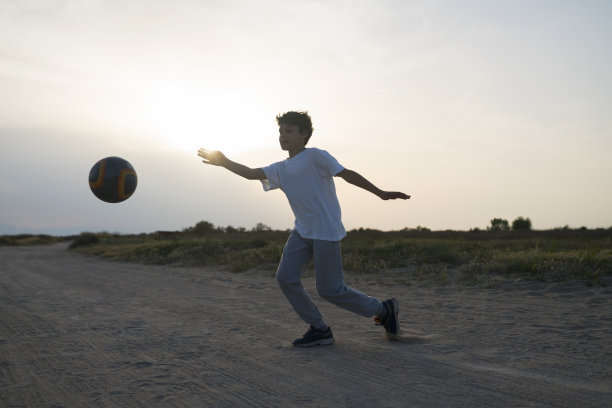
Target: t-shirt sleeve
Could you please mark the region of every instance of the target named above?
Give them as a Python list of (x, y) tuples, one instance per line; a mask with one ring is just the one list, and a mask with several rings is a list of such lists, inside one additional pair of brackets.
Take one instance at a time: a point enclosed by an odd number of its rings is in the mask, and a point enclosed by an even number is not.
[(318, 150), (315, 160), (317, 166), (321, 171), (323, 175), (328, 177), (332, 177), (336, 175), (345, 168), (330, 154), (324, 150)]
[(280, 188), (281, 187), (280, 182), (280, 176), (279, 167), (280, 163), (277, 162), (270, 165), (262, 168), (266, 176), (266, 179), (261, 180), (262, 186), (264, 191), (268, 191)]

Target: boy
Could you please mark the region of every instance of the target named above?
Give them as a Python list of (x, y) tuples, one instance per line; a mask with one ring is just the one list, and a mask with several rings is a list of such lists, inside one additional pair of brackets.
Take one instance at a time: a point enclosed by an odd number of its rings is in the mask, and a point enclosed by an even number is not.
[(260, 180), (265, 191), (280, 188), (286, 195), (295, 216), (295, 225), (284, 248), (276, 276), (279, 286), (299, 317), (309, 324), (309, 329), (304, 335), (293, 342), (294, 346), (305, 347), (317, 345), (332, 344), (334, 340), (331, 329), (326, 325), (320, 312), (302, 285), (301, 277), (313, 259), (317, 290), (321, 297), (338, 306), (366, 317), (375, 316), (375, 321), (391, 335), (397, 334), (399, 327), (398, 315), (399, 309), (398, 301), (394, 298), (381, 302), (344, 284), (340, 246), (340, 242), (346, 235), (341, 219), (341, 212), (335, 189), (333, 177), (339, 177), (352, 184), (368, 191), (385, 200), (411, 198), (404, 193), (381, 190), (356, 172), (343, 167), (327, 151), (305, 147), (313, 132), (311, 119), (307, 112), (296, 112), (290, 111), (276, 117), (279, 128), (281, 149), (288, 152), (289, 158), (262, 168), (250, 168), (230, 160), (218, 151), (199, 150), (198, 154), (206, 164), (221, 166), (238, 175), (250, 180)]

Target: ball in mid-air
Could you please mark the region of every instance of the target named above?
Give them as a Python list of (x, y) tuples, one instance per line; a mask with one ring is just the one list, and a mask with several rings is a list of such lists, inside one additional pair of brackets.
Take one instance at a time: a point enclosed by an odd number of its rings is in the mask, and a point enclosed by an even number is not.
[(129, 198), (135, 191), (137, 184), (137, 176), (134, 168), (129, 162), (119, 157), (112, 156), (99, 160), (91, 169), (89, 175), (89, 186), (94, 195), (101, 200), (110, 203), (116, 203), (121, 202)]

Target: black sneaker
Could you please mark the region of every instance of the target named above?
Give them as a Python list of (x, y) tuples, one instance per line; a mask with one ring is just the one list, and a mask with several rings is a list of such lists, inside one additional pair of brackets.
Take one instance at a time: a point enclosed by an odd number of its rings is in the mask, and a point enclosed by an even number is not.
[(328, 345), (334, 343), (333, 333), (329, 327), (325, 330), (320, 330), (316, 329), (311, 325), (309, 329), (302, 337), (295, 340), (292, 344), (297, 347), (308, 347), (318, 345)]
[(374, 319), (377, 325), (381, 325), (385, 328), (386, 332), (392, 335), (396, 335), (399, 330), (399, 322), (398, 318), (399, 308), (399, 302), (395, 298), (391, 298), (383, 302), (383, 306), (387, 309), (387, 313), (384, 318), (376, 317)]

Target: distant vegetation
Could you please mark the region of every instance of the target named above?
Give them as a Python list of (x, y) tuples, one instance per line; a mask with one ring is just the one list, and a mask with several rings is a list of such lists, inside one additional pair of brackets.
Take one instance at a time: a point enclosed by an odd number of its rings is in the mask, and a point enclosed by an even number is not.
[[(490, 284), (519, 278), (544, 281), (565, 281), (579, 279), (591, 285), (602, 284), (601, 277), (612, 274), (612, 229), (570, 229), (566, 227), (553, 230), (539, 231), (517, 226), (516, 220), (512, 229), (498, 229), (462, 231), (434, 231), (421, 227), (396, 231), (383, 231), (367, 229), (351, 230), (342, 244), (344, 266), (348, 275), (369, 274), (375, 277), (391, 277), (394, 283), (405, 284), (415, 281), (433, 281), (443, 284), (454, 281), (466, 284)], [(230, 271), (237, 272), (255, 268), (273, 271), (280, 258), (289, 231), (275, 231), (261, 223), (251, 230), (215, 226), (204, 221), (182, 231), (162, 231), (151, 234), (129, 235), (103, 234), (81, 234), (70, 247), (81, 252), (116, 260), (142, 263), (193, 266), (226, 265)]]
[(28, 234), (19, 234), (17, 235), (8, 235), (0, 236), (0, 246), (22, 246), (43, 245), (47, 245), (56, 243), (64, 241), (70, 238), (64, 237), (59, 237), (41, 234), (40, 235)]
[[(546, 231), (532, 230), (530, 220), (520, 217), (511, 224), (501, 219), (494, 219), (487, 230), (473, 229), (469, 231), (432, 231), (423, 227), (393, 231), (363, 229), (351, 230), (342, 244), (344, 266), (348, 276), (368, 278), (396, 284), (409, 284), (416, 281), (432, 281), (441, 284), (456, 282), (469, 285), (523, 279), (553, 282), (581, 279), (590, 285), (603, 285), (602, 277), (612, 275), (612, 229), (573, 229), (566, 227)], [(24, 235), (0, 237), (0, 245), (37, 245), (54, 243), (69, 239), (72, 250), (113, 260), (153, 264), (167, 264), (185, 266), (224, 266), (234, 273), (256, 268), (273, 274), (289, 232), (273, 230), (261, 222), (251, 229), (229, 227), (216, 227), (205, 220), (181, 231), (160, 231), (149, 234), (126, 235), (107, 233), (86, 233), (73, 237), (59, 237)]]
[[(530, 218), (518, 217), (512, 223), (512, 231), (520, 231), (531, 230), (532, 225)], [(510, 226), (507, 220), (499, 218), (495, 218), (490, 221), (491, 226), (488, 229), (492, 231), (506, 231), (510, 230)]]

